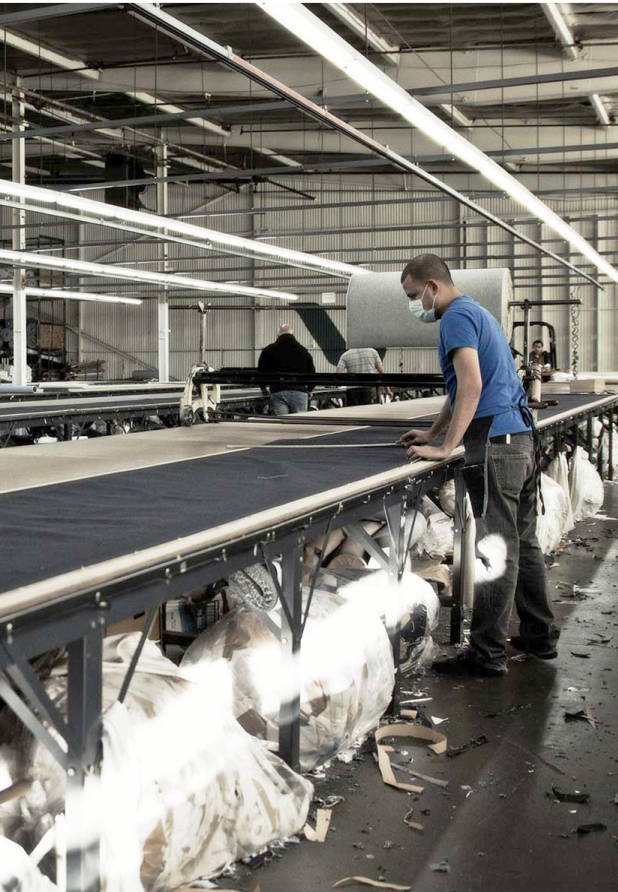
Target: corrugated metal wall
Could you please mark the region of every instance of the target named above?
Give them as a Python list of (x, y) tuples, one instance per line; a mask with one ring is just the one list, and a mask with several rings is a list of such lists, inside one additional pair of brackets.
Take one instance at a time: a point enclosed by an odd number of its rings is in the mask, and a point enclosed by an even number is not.
[[(582, 300), (581, 309), (562, 306), (538, 308), (533, 314), (534, 318), (550, 323), (556, 330), (558, 360), (561, 369), (570, 370), (574, 345), (579, 352), (579, 370), (606, 371), (618, 368), (617, 306), (618, 286), (606, 283), (602, 292), (584, 279), (526, 245), (499, 228), (487, 226), (470, 212), (462, 209), (462, 218), (466, 220), (466, 239), (472, 243), (484, 243), (484, 247), (476, 248), (479, 254), (474, 255), (471, 248), (466, 251), (467, 258), (487, 255), (497, 264), (511, 266), (513, 270), (516, 300)], [(570, 197), (567, 193), (562, 199), (545, 198), (547, 204), (565, 219), (611, 263), (615, 262), (618, 240), (618, 200), (612, 196), (588, 197), (577, 195)], [(506, 221), (515, 221), (517, 229), (560, 255), (568, 255), (566, 244), (546, 226), (539, 223), (519, 223), (526, 215), (514, 201), (506, 199), (491, 199), (478, 203)], [(594, 277), (596, 270), (578, 254), (570, 256), (570, 261)], [(521, 350), (522, 338), (520, 331), (515, 345)], [(515, 319), (523, 319), (522, 311), (515, 311)], [(542, 329), (536, 328), (532, 334), (541, 336)]]
[[(411, 255), (431, 250), (447, 258), (453, 267), (510, 266), (514, 272), (516, 300), (565, 300), (576, 296), (583, 301), (578, 323), (568, 306), (547, 307), (534, 314), (556, 327), (559, 365), (568, 370), (574, 332), (579, 327), (579, 370), (618, 369), (618, 340), (616, 329), (616, 286), (608, 285), (602, 293), (553, 261), (454, 202), (423, 191), (402, 191), (307, 178), (285, 184), (315, 197), (314, 201), (267, 184), (219, 194), (205, 185), (169, 186), (170, 214), (204, 211), (208, 216), (190, 219), (195, 224), (248, 237), (265, 239), (282, 246), (353, 263), (362, 263), (377, 271), (398, 270)], [(157, 320), (156, 299), (158, 287), (84, 278), (81, 286), (146, 298), (141, 307), (94, 304), (71, 305), (69, 339), (71, 353), (77, 356), (79, 317), (83, 360), (103, 359), (106, 378), (128, 378), (135, 369), (157, 368)], [(290, 305), (274, 305), (265, 299), (207, 297), (212, 309), (207, 318), (207, 360), (214, 366), (255, 366), (261, 348), (274, 339), (282, 322), (293, 323), (299, 340), (313, 352), (318, 370), (332, 370), (333, 355), (325, 356), (320, 344), (328, 337), (329, 323), (326, 319), (309, 329)], [(337, 306), (345, 303), (346, 280), (171, 243), (168, 249), (169, 268), (179, 273), (280, 289), (297, 293), (302, 301), (321, 305), (322, 292), (335, 292)], [(49, 218), (41, 217), (43, 234), (66, 241), (65, 255), (129, 265), (137, 262), (139, 269), (162, 270), (162, 246), (104, 226), (49, 225)], [(618, 198), (567, 196), (546, 201), (612, 261), (618, 249)], [(198, 357), (199, 314), (195, 311), (171, 311), (171, 376), (182, 380)], [(530, 220), (519, 206), (505, 198), (479, 202), (494, 214), (515, 224), (521, 232), (563, 254), (566, 246), (546, 227)], [(389, 350), (385, 363), (391, 371), (438, 371), (435, 351)], [(171, 291), (170, 307), (195, 304), (201, 293)], [(327, 310), (329, 321), (345, 336), (345, 309)], [(155, 194), (152, 187), (143, 195), (146, 206), (154, 208)], [(2, 220), (9, 225), (11, 212), (2, 210)], [(103, 199), (103, 193), (89, 193), (90, 197)], [(375, 200), (400, 203), (372, 204)], [(246, 309), (224, 309), (233, 305)]]

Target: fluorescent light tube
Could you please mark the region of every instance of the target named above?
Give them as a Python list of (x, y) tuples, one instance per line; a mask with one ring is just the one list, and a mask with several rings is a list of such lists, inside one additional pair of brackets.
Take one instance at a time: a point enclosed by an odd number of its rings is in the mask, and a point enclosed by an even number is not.
[(59, 270), (93, 276), (119, 279), (164, 285), (170, 287), (191, 289), (217, 293), (279, 299), (289, 301), (297, 301), (297, 295), (271, 290), (191, 278), (178, 275), (154, 272), (138, 269), (94, 263), (49, 255), (0, 249), (0, 263), (6, 263), (17, 266)]
[[(49, 298), (53, 299), (72, 300), (139, 305), (142, 305), (142, 300), (138, 299), (104, 294), (98, 294), (82, 292), (65, 291), (60, 289), (48, 288), (26, 287), (25, 292), (27, 297), (45, 299)], [(14, 294), (14, 285), (0, 284), (0, 293), (9, 294)]]
[(618, 271), (609, 263), (572, 227), (497, 163), (410, 95), (300, 3), (256, 2), (262, 9), (371, 94), (400, 115), (434, 142), (480, 173), (497, 187), (527, 209), (570, 244), (573, 249), (589, 259), (597, 269), (618, 283)]
[(441, 103), (440, 108), (457, 123), (464, 128), (468, 128), (472, 127), (473, 123), (464, 113), (451, 103)]
[(611, 121), (606, 106), (598, 93), (593, 93), (588, 96), (599, 121), (602, 125), (606, 126), (610, 125)]
[(542, 2), (540, 5), (551, 25), (564, 51), (572, 61), (578, 58), (579, 54), (579, 50), (576, 44), (575, 38), (564, 17), (559, 4), (552, 2)]
[(269, 261), (327, 273), (345, 278), (362, 271), (356, 266), (276, 246), (269, 245), (181, 221), (131, 209), (114, 206), (68, 193), (64, 193), (27, 184), (14, 183), (7, 180), (0, 180), (0, 195), (36, 201), (59, 209), (68, 209), (89, 214), (104, 226), (109, 220), (109, 225), (121, 228), (123, 223), (136, 227), (145, 234), (158, 235), (162, 238), (168, 234), (180, 240), (186, 238), (188, 244), (198, 243), (201, 247), (226, 253), (238, 253)]

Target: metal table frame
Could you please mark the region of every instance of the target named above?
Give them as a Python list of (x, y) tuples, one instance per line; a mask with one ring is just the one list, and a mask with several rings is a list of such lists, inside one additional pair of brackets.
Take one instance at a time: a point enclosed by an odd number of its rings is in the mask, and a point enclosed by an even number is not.
[[(208, 585), (254, 562), (259, 554), (270, 568), (275, 558), (282, 559), (282, 582), (278, 587), (283, 613), (281, 644), (287, 673), (294, 679), (295, 697), (280, 706), (280, 755), (294, 768), (299, 765), (300, 701), (299, 653), (306, 616), (302, 606), (302, 558), (304, 545), (343, 525), (360, 540), (387, 571), (392, 582), (402, 575), (407, 553), (404, 530), (406, 515), (418, 509), (420, 498), (454, 475), (456, 482), (455, 547), (454, 551), (451, 641), (460, 641), (462, 616), (461, 581), (463, 572), (464, 486), (457, 469), (462, 460), (460, 455), (427, 470), (424, 474), (372, 489), (290, 520), (222, 544), (119, 578), (97, 588), (80, 591), (57, 601), (3, 617), (0, 621), (0, 696), (67, 771), (67, 887), (70, 892), (95, 892), (99, 887), (99, 839), (84, 842), (82, 827), (96, 825), (96, 816), (89, 813), (88, 783), (100, 771), (102, 715), (102, 651), (105, 626), (146, 611), (147, 621), (121, 689), (120, 699), (124, 700), (158, 607), (167, 600), (183, 595), (191, 585)], [(66, 721), (51, 701), (29, 660), (59, 647), (68, 647), (68, 715)], [(579, 426), (586, 420), (590, 434), (593, 417), (606, 416), (609, 423), (610, 479), (614, 479), (611, 461), (614, 414), (618, 396), (601, 406), (584, 408), (559, 421), (542, 423), (542, 437), (553, 437), (556, 451), (562, 449), (567, 432), (579, 437)], [(382, 508), (387, 516), (390, 542), (389, 556), (367, 537), (358, 522)], [(398, 628), (388, 629), (396, 656), (398, 652)], [(59, 734), (61, 743), (46, 729), (46, 722)], [(312, 592), (319, 568), (319, 563), (310, 587)]]

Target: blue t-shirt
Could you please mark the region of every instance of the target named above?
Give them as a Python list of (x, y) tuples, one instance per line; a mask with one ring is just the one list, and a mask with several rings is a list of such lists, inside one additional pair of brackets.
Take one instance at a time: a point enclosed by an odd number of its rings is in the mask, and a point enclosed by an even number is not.
[(457, 380), (452, 360), (453, 351), (462, 347), (473, 347), (478, 353), (482, 384), (482, 392), (474, 418), (494, 416), (489, 435), (495, 436), (526, 431), (531, 428), (524, 421), (519, 410), (520, 399), (525, 396), (505, 334), (496, 318), (466, 294), (452, 301), (445, 310), (440, 321), (439, 358), (451, 406), (453, 409), (457, 390)]

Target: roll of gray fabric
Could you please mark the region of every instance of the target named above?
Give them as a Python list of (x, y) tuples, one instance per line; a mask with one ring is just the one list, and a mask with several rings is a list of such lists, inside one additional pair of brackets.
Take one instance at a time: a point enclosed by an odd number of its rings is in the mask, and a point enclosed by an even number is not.
[[(439, 325), (422, 323), (409, 312), (409, 301), (400, 282), (401, 272), (353, 274), (349, 282), (347, 296), (347, 347), (402, 348), (417, 348), (437, 347), (439, 339)], [(496, 317), (509, 338), (511, 334), (511, 321), (508, 303), (514, 299), (510, 271), (506, 268), (451, 270), (454, 283), (459, 290), (469, 295)]]

